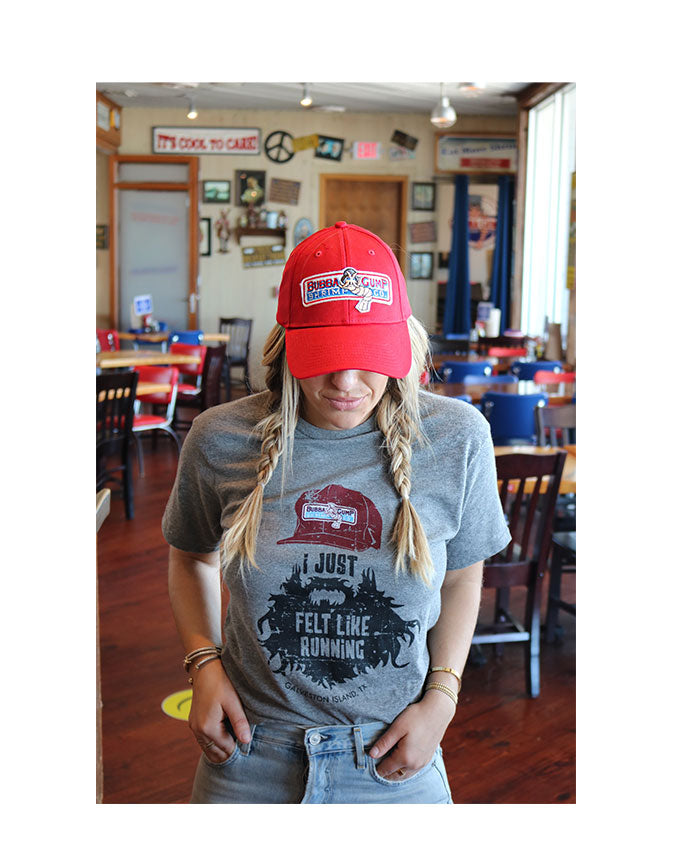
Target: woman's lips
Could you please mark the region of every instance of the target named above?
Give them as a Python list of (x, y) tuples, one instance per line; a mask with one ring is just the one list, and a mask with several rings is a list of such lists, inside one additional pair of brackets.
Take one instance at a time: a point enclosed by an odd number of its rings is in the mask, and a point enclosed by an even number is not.
[(344, 411), (350, 411), (359, 407), (366, 397), (364, 396), (353, 398), (345, 398), (324, 396), (324, 397), (331, 407), (337, 410)]

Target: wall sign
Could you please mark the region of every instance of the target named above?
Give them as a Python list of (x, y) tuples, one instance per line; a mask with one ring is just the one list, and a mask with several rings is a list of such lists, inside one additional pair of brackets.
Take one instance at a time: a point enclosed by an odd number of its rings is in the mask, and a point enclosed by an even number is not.
[(270, 184), (268, 199), (271, 202), (276, 202), (284, 204), (298, 205), (299, 193), (301, 184), (299, 181), (287, 180), (272, 178)]
[(468, 137), (441, 134), (437, 136), (435, 164), (437, 172), (452, 173), (512, 173), (516, 172), (517, 150), (516, 139), (510, 136), (498, 137)]
[(376, 160), (381, 158), (381, 144), (377, 142), (354, 142), (352, 152), (354, 159), (361, 160)]
[(153, 153), (192, 155), (259, 155), (261, 151), (260, 129), (255, 128), (189, 127), (157, 127), (152, 127), (152, 147)]
[(404, 132), (399, 130), (394, 130), (391, 138), (391, 142), (412, 151), (417, 147), (418, 139), (413, 136), (411, 136)]
[(325, 159), (339, 161), (341, 160), (344, 146), (344, 139), (336, 138), (328, 136), (319, 135), (319, 145), (315, 150), (315, 157)]
[(436, 242), (437, 238), (436, 226), (436, 222), (432, 220), (423, 222), (409, 224), (409, 237), (412, 243), (429, 243)]
[(241, 248), (243, 265), (244, 269), (256, 267), (274, 265), (282, 265), (286, 262), (284, 246), (279, 244)]

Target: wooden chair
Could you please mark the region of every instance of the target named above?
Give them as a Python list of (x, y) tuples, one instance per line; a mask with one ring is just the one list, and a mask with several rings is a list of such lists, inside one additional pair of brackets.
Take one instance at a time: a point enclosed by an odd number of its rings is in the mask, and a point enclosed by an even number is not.
[(192, 420), (179, 419), (179, 408), (197, 409), (200, 413), (208, 408), (220, 403), (220, 387), (222, 370), (226, 352), (226, 345), (221, 345), (207, 347), (202, 374), (201, 386), (198, 392), (192, 395), (184, 393), (177, 396), (176, 407), (173, 423), (174, 431), (188, 431), (192, 424)]
[(552, 549), (547, 607), (545, 623), (545, 642), (551, 643), (562, 634), (558, 625), (558, 613), (561, 608), (575, 617), (576, 611), (576, 604), (567, 602), (561, 599), (561, 587), (562, 573), (576, 573), (576, 531), (570, 532), (555, 532), (552, 537)]
[[(524, 644), (527, 694), (533, 699), (540, 693), (540, 611), (542, 584), (551, 547), (553, 514), (565, 460), (565, 452), (557, 452), (547, 455), (509, 454), (496, 456), (497, 476), (501, 503), (509, 524), (512, 540), (503, 551), (486, 560), (484, 568), (484, 588), (497, 590), (493, 624), (478, 624), (471, 642), (474, 645), (520, 642)], [(525, 612), (521, 622), (513, 616), (509, 608), (510, 589), (525, 589)]]
[(543, 447), (549, 446), (556, 447), (571, 445), (575, 443), (576, 433), (576, 406), (572, 404), (539, 406), (535, 407), (535, 424), (537, 445)]
[(249, 365), (249, 355), (250, 341), (253, 319), (234, 318), (220, 318), (219, 333), (229, 334), (230, 339), (226, 345), (226, 354), (223, 369), (222, 379), (225, 385), (226, 395), (226, 401), (230, 401), (232, 393), (232, 367), (242, 368), (243, 372), (242, 379), (235, 380), (244, 385), (248, 394), (253, 392), (250, 384)]
[[(101, 374), (96, 377), (97, 404), (96, 409), (96, 491), (111, 482), (119, 484), (124, 499), (126, 519), (134, 518), (132, 475), (129, 454), (129, 443), (131, 439), (138, 374), (134, 372)], [(115, 478), (116, 473), (121, 473), (121, 479)], [(111, 459), (115, 461), (114, 465), (109, 464)]]
[(572, 383), (576, 381), (576, 372), (562, 372), (550, 371), (542, 369), (538, 369), (533, 375), (533, 381), (538, 384), (553, 383)]

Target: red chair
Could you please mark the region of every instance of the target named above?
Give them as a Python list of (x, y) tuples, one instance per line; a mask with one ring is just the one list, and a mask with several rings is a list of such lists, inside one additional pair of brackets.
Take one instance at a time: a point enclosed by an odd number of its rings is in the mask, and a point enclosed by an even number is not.
[(490, 357), (525, 357), (527, 354), (527, 349), (522, 347), (489, 347), (487, 354)]
[[(174, 440), (179, 454), (181, 446), (179, 438), (172, 426), (176, 403), (179, 374), (177, 367), (149, 366), (135, 368), (139, 382), (150, 382), (169, 386), (169, 391), (160, 391), (156, 393), (144, 394), (142, 399), (137, 399), (137, 412), (134, 417), (132, 432), (137, 449), (140, 475), (143, 476), (143, 461), (140, 435), (149, 432), (155, 433), (159, 431), (166, 432)], [(155, 414), (137, 413), (141, 402), (152, 405), (154, 411), (156, 406), (165, 406), (165, 415)]]
[(563, 372), (557, 373), (552, 371), (542, 370), (538, 370), (533, 375), (533, 381), (538, 384), (565, 383), (572, 383), (576, 381), (576, 372)]
[(101, 330), (97, 329), (96, 332), (101, 351), (115, 351), (120, 349), (120, 344), (118, 332), (116, 330), (106, 329)]
[[(182, 379), (178, 382), (178, 392), (179, 396), (193, 397), (198, 395), (200, 391), (205, 358), (207, 350), (207, 346), (181, 343), (176, 342), (171, 344), (169, 349), (170, 353), (196, 356), (200, 356), (200, 363), (175, 365)], [(188, 376), (189, 380), (183, 381), (182, 378)]]

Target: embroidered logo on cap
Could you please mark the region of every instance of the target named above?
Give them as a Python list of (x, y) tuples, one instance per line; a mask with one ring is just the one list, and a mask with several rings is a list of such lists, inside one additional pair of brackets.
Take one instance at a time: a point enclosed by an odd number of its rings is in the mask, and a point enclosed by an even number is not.
[(341, 270), (319, 274), (304, 278), (301, 282), (301, 299), (304, 306), (310, 306), (329, 301), (357, 299), (355, 309), (361, 313), (369, 313), (372, 303), (378, 303), (388, 305), (392, 304), (392, 280), (387, 274), (363, 273), (352, 267), (346, 267)]

